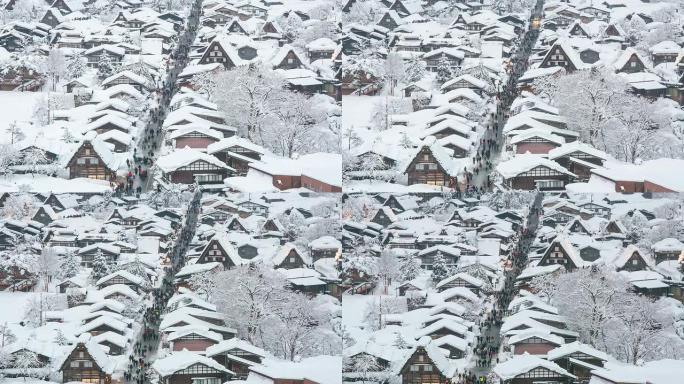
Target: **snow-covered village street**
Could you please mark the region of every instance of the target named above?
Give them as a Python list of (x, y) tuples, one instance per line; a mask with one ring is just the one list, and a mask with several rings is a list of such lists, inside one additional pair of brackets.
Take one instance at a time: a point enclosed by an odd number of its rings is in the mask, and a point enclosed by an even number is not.
[(684, 93), (684, 0), (0, 0), (0, 384), (684, 384)]

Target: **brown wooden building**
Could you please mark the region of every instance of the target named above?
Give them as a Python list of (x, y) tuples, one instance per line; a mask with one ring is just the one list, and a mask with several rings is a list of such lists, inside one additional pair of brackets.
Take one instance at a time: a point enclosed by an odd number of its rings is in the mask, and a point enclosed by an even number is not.
[(77, 178), (87, 178), (112, 181), (116, 179), (116, 172), (119, 167), (119, 163), (118, 159), (107, 147), (102, 141), (96, 138), (94, 134), (85, 135), (87, 136), (71, 157), (67, 164), (70, 179)]
[(200, 184), (222, 184), (224, 179), (234, 172), (235, 170), (214, 157), (198, 150), (186, 147), (171, 153), (158, 159), (157, 165), (171, 182), (176, 183), (191, 184), (196, 182)]
[(429, 136), (424, 141), (422, 145), (414, 156), (412, 161), (405, 168), (403, 173), (407, 175), (409, 185), (418, 184), (424, 184), (448, 187), (455, 187), (457, 182), (456, 178), (457, 172), (446, 149), (437, 144), (433, 136)]
[(239, 265), (243, 264), (242, 258), (238, 255), (237, 251), (234, 247), (228, 240), (225, 234), (221, 233), (216, 233), (205, 247), (202, 252), (197, 262), (199, 264), (214, 262), (218, 262), (222, 264), (224, 269), (229, 269)]
[(111, 374), (112, 372), (110, 359), (98, 344), (93, 341), (86, 341), (82, 340), (75, 344), (71, 352), (67, 354), (60, 366), (59, 370), (62, 374), (62, 382), (78, 382), (98, 384), (111, 384)]
[(157, 360), (152, 364), (152, 369), (157, 371), (164, 384), (194, 384), (199, 382), (209, 384), (219, 384), (224, 382), (233, 376), (233, 372), (225, 368), (212, 359), (194, 352), (188, 351), (178, 351), (172, 353), (165, 357)]

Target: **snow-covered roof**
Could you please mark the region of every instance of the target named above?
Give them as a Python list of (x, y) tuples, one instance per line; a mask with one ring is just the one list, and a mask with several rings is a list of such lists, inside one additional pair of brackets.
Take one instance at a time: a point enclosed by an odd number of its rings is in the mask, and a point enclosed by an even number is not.
[(305, 46), (308, 51), (333, 51), (337, 48), (337, 44), (329, 38), (325, 37), (321, 37), (310, 42)]
[(652, 247), (655, 252), (679, 252), (684, 250), (684, 243), (683, 243), (677, 239), (673, 238), (666, 238), (655, 243)]
[(228, 373), (232, 375), (235, 374), (214, 360), (198, 353), (183, 350), (181, 351), (175, 351), (165, 357), (155, 360), (151, 367), (158, 372), (160, 376), (165, 377), (172, 375), (176, 372), (183, 370), (195, 364), (200, 364), (216, 370), (222, 372)]
[(526, 354), (521, 355), (516, 355), (509, 360), (498, 364), (493, 368), (493, 372), (503, 380), (510, 380), (533, 369), (540, 367), (544, 368), (570, 378), (576, 378), (576, 377), (558, 365), (547, 360), (534, 356)]
[(633, 47), (628, 47), (621, 53), (613, 63), (613, 68), (617, 71), (622, 70), (633, 55), (636, 55), (639, 60), (646, 66), (650, 63), (644, 59)]
[(319, 356), (304, 358), (297, 362), (278, 359), (265, 359), (261, 365), (250, 366), (250, 370), (255, 373), (250, 373), (247, 382), (252, 383), (267, 383), (272, 381), (265, 381), (262, 377), (295, 380), (299, 381), (307, 379), (314, 382), (325, 384), (342, 384), (342, 377), (340, 373), (342, 370), (342, 356), (337, 356), (319, 355)]
[(178, 129), (173, 131), (168, 135), (170, 139), (175, 139), (193, 132), (200, 133), (209, 137), (219, 140), (223, 137), (223, 133), (214, 129), (209, 128), (204, 126), (200, 126), (192, 124), (188, 124), (188, 126), (183, 128)]
[(604, 152), (599, 150), (588, 144), (583, 143), (579, 141), (568, 143), (561, 146), (553, 149), (548, 152), (548, 158), (552, 160), (575, 152), (580, 152), (606, 160), (609, 156)]
[(314, 240), (309, 243), (309, 247), (314, 250), (327, 249), (341, 249), (342, 246), (340, 241), (331, 236), (323, 236)]
[[(106, 373), (111, 374), (114, 369), (115, 361), (108, 356), (100, 345), (88, 334), (84, 334), (79, 337), (78, 342), (73, 345), (74, 350), (77, 347), (79, 342), (83, 344), (89, 354), (93, 359), (97, 365), (101, 369)], [(55, 366), (62, 367), (71, 354), (71, 351), (63, 354)]]
[(103, 277), (96, 282), (98, 286), (108, 281), (117, 277), (122, 277), (122, 278), (131, 282), (138, 286), (142, 286), (145, 284), (145, 280), (141, 277), (133, 274), (125, 270), (119, 270), (109, 274)]
[(266, 152), (264, 148), (254, 143), (247, 139), (237, 136), (232, 136), (230, 137), (221, 139), (217, 142), (210, 144), (207, 148), (207, 153), (211, 154), (236, 146), (244, 148), (262, 154)]
[(563, 345), (565, 341), (562, 337), (555, 335), (550, 334), (547, 330), (541, 330), (531, 328), (533, 329), (527, 329), (517, 334), (510, 337), (507, 344), (515, 344), (519, 342), (523, 341), (529, 338), (539, 338), (548, 341), (557, 345)]
[(265, 357), (266, 353), (263, 349), (255, 346), (244, 340), (237, 338), (231, 338), (233, 339), (224, 340), (214, 345), (207, 348), (205, 352), (206, 356), (209, 357), (225, 353), (234, 349), (237, 349), (251, 353), (258, 356)]
[(547, 359), (552, 361), (571, 354), (576, 353), (582, 353), (599, 359), (605, 361), (610, 361), (614, 359), (604, 352), (598, 350), (587, 344), (582, 343), (576, 340), (575, 342), (564, 344), (552, 350), (547, 353)]
[(515, 177), (520, 174), (531, 170), (539, 166), (545, 167), (563, 174), (575, 177), (575, 175), (557, 163), (539, 155), (527, 153), (525, 154), (518, 154), (508, 161), (502, 162), (497, 165), (496, 169), (503, 177), (507, 179)]
[(136, 83), (141, 85), (146, 86), (148, 82), (146, 78), (133, 72), (129, 70), (124, 70), (104, 79), (102, 82), (102, 87), (113, 82), (120, 78), (124, 77)]
[(185, 266), (176, 274), (176, 278), (190, 276), (197, 273), (202, 273), (213, 269), (218, 267), (221, 264), (217, 262), (208, 262), (210, 263), (194, 264), (190, 264)]
[(682, 48), (678, 44), (673, 41), (669, 40), (665, 40), (658, 43), (654, 45), (649, 49), (650, 53), (655, 55), (660, 54), (677, 54), (682, 52)]
[(561, 145), (565, 144), (566, 140), (562, 136), (556, 135), (549, 131), (532, 128), (527, 130), (519, 131), (513, 131), (518, 132), (511, 139), (511, 144), (516, 144), (532, 138), (539, 138), (547, 140), (547, 141)]
[(453, 85), (460, 81), (466, 81), (474, 86), (479, 89), (484, 89), (488, 86), (486, 82), (477, 78), (472, 75), (468, 74), (463, 74), (445, 82), (440, 88), (440, 90), (444, 90), (449, 88)]
[(182, 167), (187, 166), (196, 161), (203, 161), (221, 168), (232, 170), (235, 170), (233, 169), (222, 162), (215, 157), (201, 151), (187, 147), (179, 149), (159, 158), (157, 161), (157, 165), (164, 173), (172, 172)]
[(555, 55), (555, 48), (560, 47), (572, 65), (577, 70), (585, 68), (586, 64), (581, 60), (579, 55), (567, 39), (558, 39), (548, 51), (542, 60), (543, 63), (549, 55)]
[(455, 280), (460, 279), (465, 281), (477, 287), (482, 287), (485, 283), (484, 281), (478, 278), (466, 273), (457, 273), (444, 279), (439, 282), (435, 287), (439, 288)]
[(223, 337), (221, 334), (212, 331), (205, 327), (194, 325), (189, 325), (185, 327), (181, 327), (177, 328), (167, 336), (167, 340), (172, 341), (190, 335), (195, 334), (217, 342), (217, 343), (223, 341)]

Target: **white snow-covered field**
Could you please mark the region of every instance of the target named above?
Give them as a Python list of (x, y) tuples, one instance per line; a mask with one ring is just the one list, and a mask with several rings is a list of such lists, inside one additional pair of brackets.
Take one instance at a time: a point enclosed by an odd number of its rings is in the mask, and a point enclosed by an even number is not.
[(11, 136), (6, 132), (10, 125), (15, 123), (22, 128), (22, 130), (26, 136), (32, 136), (38, 134), (37, 130), (31, 124), (34, 108), (37, 101), (46, 96), (46, 93), (36, 92), (14, 92), (4, 91), (0, 93), (0, 143), (11, 143)]

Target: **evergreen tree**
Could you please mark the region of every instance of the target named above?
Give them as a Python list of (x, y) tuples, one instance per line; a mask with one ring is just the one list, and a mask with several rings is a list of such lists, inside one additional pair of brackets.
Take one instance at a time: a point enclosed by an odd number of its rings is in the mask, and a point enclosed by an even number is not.
[(412, 83), (421, 80), (425, 76), (426, 70), (426, 66), (424, 61), (417, 57), (412, 57), (405, 66), (405, 82)]
[(72, 251), (67, 251), (65, 255), (61, 258), (60, 265), (60, 271), (59, 276), (63, 279), (71, 278), (77, 275), (80, 271), (80, 262), (76, 254)]
[(81, 77), (85, 72), (87, 68), (87, 64), (84, 58), (80, 55), (75, 54), (68, 59), (67, 64), (66, 70), (68, 78), (71, 80)]
[(110, 58), (107, 54), (103, 53), (100, 57), (98, 63), (97, 74), (98, 78), (103, 79), (113, 75), (115, 71), (114, 66)]
[(436, 282), (440, 281), (449, 276), (450, 272), (451, 272), (446, 259), (441, 252), (437, 252), (433, 260), (432, 277), (432, 281)]
[(106, 258), (99, 248), (93, 262), (92, 275), (93, 280), (96, 281), (107, 275), (109, 272), (109, 264)]
[(413, 147), (413, 143), (406, 133), (407, 132), (403, 132), (402, 135), (401, 139), (400, 144), (404, 149), (412, 148)]
[(72, 134), (68, 128), (65, 127), (63, 128), (64, 132), (62, 136), (62, 140), (67, 143), (72, 143), (76, 141), (76, 137)]
[(61, 346), (68, 345), (69, 343), (68, 339), (66, 337), (62, 331), (58, 329), (55, 337), (54, 340), (55, 343)]
[(397, 331), (396, 336), (396, 337), (394, 341), (394, 346), (400, 349), (406, 349), (410, 347), (409, 345), (403, 337), (401, 333)]
[(447, 57), (443, 55), (440, 58), (438, 62), (436, 78), (439, 83), (442, 84), (447, 81), (451, 79), (453, 75), (451, 65)]
[(418, 259), (413, 255), (409, 254), (401, 258), (399, 268), (400, 274), (402, 281), (407, 281), (411, 280), (415, 278), (420, 274), (421, 270), (420, 263)]

